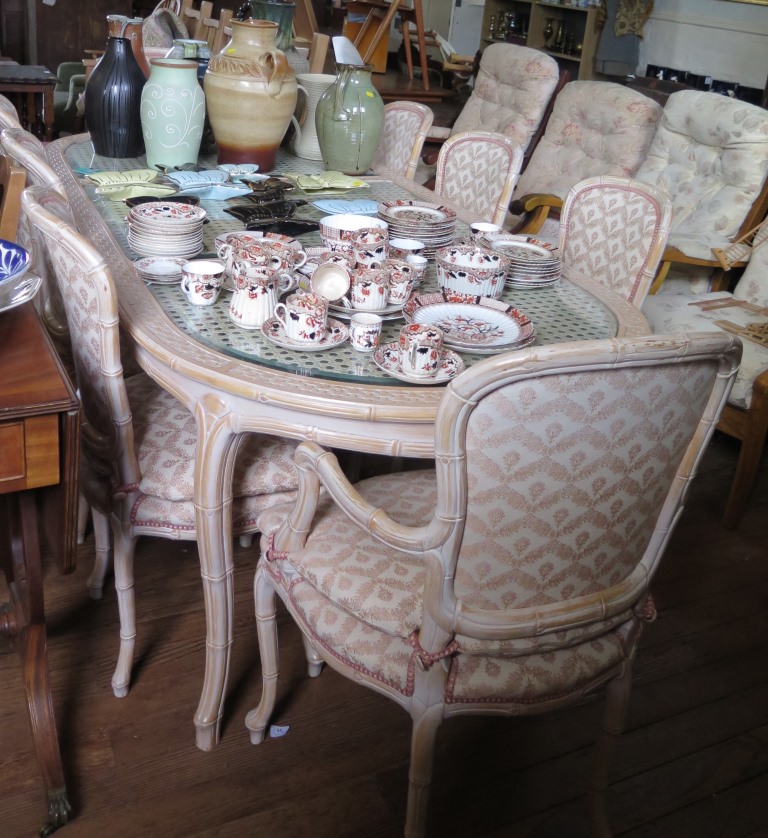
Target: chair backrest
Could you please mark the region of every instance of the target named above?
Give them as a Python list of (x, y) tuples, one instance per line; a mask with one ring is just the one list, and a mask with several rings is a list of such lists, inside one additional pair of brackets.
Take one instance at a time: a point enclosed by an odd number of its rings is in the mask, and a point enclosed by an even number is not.
[[(686, 496), (688, 487), (733, 383), (741, 355), (741, 342), (724, 332), (602, 340), (531, 348), (479, 362), (454, 380), (441, 400), (435, 428), (436, 512), (419, 537), (425, 548), (425, 621), (420, 634), (455, 632), (463, 652), (530, 651), (554, 648), (605, 633), (607, 626), (626, 621), (645, 595)], [(477, 675), (492, 681), (491, 672)]]
[(519, 145), (525, 152), (543, 118), (558, 82), (560, 70), (555, 59), (539, 50), (505, 43), (490, 44), (483, 52), (473, 90), (451, 130), (452, 135), (472, 129), (490, 131), (508, 136)]
[(616, 83), (596, 81), (574, 81), (565, 85), (557, 97), (545, 131), (517, 185), (515, 198), (537, 193), (555, 195), (564, 200), (571, 187), (587, 177), (606, 175), (632, 177), (645, 157), (661, 114), (661, 106), (650, 98)]
[(748, 263), (733, 292), (734, 297), (759, 306), (768, 308), (768, 217), (754, 234)]
[(69, 323), (75, 372), (83, 413), (81, 440), (84, 456), (95, 473), (111, 473), (114, 486), (128, 486), (139, 483), (141, 473), (133, 451), (133, 430), (121, 363), (117, 296), (107, 263), (90, 243), (73, 228), (68, 203), (57, 191), (41, 186), (32, 186), (22, 192), (22, 210), (47, 253)]
[(758, 106), (709, 92), (683, 90), (669, 96), (646, 158), (636, 173), (637, 179), (668, 192), (673, 209), (670, 243), (690, 257), (712, 259), (711, 247), (722, 247), (761, 221), (768, 206), (768, 111)]
[[(233, 17), (233, 11), (229, 9), (221, 9), (218, 18), (213, 16), (212, 10), (207, 10), (207, 13), (199, 21), (196, 28), (194, 38), (198, 40), (206, 40), (213, 55), (220, 52), (224, 45), (226, 38), (225, 28), (231, 27), (231, 21)], [(202, 6), (210, 6), (210, 3), (203, 3)]]
[(61, 180), (49, 164), (45, 147), (34, 135), (20, 127), (4, 129), (0, 135), (0, 145), (4, 153), (12, 158), (26, 169), (28, 173), (28, 185), (42, 185), (55, 189), (66, 198), (66, 190)]
[(523, 153), (519, 145), (506, 136), (489, 132), (471, 131), (453, 135), (441, 147), (436, 167), (435, 193), (457, 203), (467, 210), (476, 214), (476, 219), (502, 224), (522, 165)]
[(21, 207), (20, 202), (21, 193), (25, 186), (26, 174), (23, 168), (16, 166), (6, 155), (0, 155), (0, 238), (9, 241), (16, 241)]
[(569, 192), (560, 215), (559, 247), (564, 273), (570, 277), (580, 276), (594, 280), (609, 288), (640, 308), (653, 281), (667, 241), (671, 217), (671, 204), (661, 191), (631, 179), (605, 176), (586, 179), (577, 184)]
[(22, 128), (19, 120), (18, 113), (15, 106), (12, 101), (2, 94), (0, 94), (0, 130), (4, 128)]
[(387, 170), (410, 179), (414, 178), (425, 139), (432, 122), (434, 114), (430, 108), (414, 102), (403, 101), (391, 103), (385, 106), (385, 120), (382, 134), (372, 166), (373, 171)]

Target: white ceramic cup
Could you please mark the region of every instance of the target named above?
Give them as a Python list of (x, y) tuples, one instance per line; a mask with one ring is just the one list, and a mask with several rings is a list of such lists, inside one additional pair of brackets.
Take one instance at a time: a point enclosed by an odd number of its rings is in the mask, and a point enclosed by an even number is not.
[(222, 263), (212, 260), (195, 260), (184, 263), (182, 267), (181, 287), (190, 302), (198, 306), (209, 306), (214, 304), (218, 298), (225, 275), (225, 267)]
[(424, 242), (409, 238), (391, 238), (389, 241), (389, 254), (390, 258), (406, 259), (410, 255), (420, 255), (426, 246)]
[(367, 227), (356, 231), (351, 235), (352, 252), (357, 265), (363, 267), (378, 267), (388, 258), (389, 250), (389, 242), (388, 230), (374, 227)]
[(380, 341), (383, 321), (379, 315), (367, 312), (353, 314), (350, 320), (349, 332), (351, 345), (356, 351), (365, 352), (373, 351), (379, 345)]
[(349, 290), (351, 282), (350, 272), (343, 266), (334, 262), (327, 262), (317, 266), (310, 279), (310, 287), (314, 293), (332, 302), (345, 297)]
[(428, 263), (428, 258), (418, 254), (411, 254), (406, 257), (406, 261), (410, 264), (414, 272), (414, 288), (418, 288), (423, 283)]
[(409, 298), (414, 286), (414, 271), (411, 265), (407, 261), (392, 259), (388, 259), (383, 266), (389, 273), (389, 289), (388, 300), (389, 304), (398, 305), (403, 305)]
[(489, 233), (497, 233), (502, 231), (503, 229), (500, 225), (488, 222), (480, 221), (470, 223), (471, 236), (474, 241)]
[(436, 376), (440, 361), (440, 354), (443, 342), (443, 331), (437, 327), (424, 324), (410, 323), (400, 329), (399, 342), (401, 366), (403, 373), (418, 378), (432, 378)]
[(376, 311), (386, 308), (388, 300), (389, 286), (389, 272), (383, 268), (374, 268), (372, 269), (358, 269), (353, 272), (351, 279), (350, 297), (353, 308), (363, 311)]
[(288, 296), (285, 303), (278, 303), (274, 310), (274, 317), (283, 325), (287, 337), (291, 340), (304, 343), (316, 343), (323, 339), (326, 333), (327, 311), (327, 300), (313, 293), (298, 292)]

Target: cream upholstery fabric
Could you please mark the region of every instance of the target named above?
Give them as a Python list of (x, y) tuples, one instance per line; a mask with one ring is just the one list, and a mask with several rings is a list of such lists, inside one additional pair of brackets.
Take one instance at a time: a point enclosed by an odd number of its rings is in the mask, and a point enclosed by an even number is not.
[(541, 121), (559, 79), (559, 67), (554, 59), (539, 50), (505, 43), (496, 43), (488, 46), (483, 52), (473, 90), (468, 100), (451, 129), (451, 135), (474, 129), (490, 131), (508, 136), (525, 151)]
[(636, 174), (638, 180), (656, 186), (668, 194), (673, 206), (673, 217), (669, 243), (690, 257), (712, 259), (711, 247), (723, 247), (735, 238), (745, 217), (758, 196), (768, 173), (768, 110), (710, 92), (680, 91), (669, 97), (648, 154)]
[(371, 169), (376, 172), (386, 170), (413, 180), (426, 136), (432, 123), (434, 114), (431, 109), (418, 103), (405, 101), (390, 103), (384, 107), (385, 118), (383, 131)]
[(568, 83), (557, 96), (547, 127), (515, 189), (514, 199), (535, 193), (552, 194), (564, 199), (572, 186), (584, 178), (601, 175), (633, 176), (645, 157), (661, 113), (660, 105), (642, 94), (615, 83), (591, 81), (576, 81)]

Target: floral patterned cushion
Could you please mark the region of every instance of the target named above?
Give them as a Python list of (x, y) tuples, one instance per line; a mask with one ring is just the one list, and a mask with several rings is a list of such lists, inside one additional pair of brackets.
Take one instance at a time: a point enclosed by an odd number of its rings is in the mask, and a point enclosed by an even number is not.
[(478, 129), (504, 134), (514, 140), (525, 150), (539, 125), (559, 79), (559, 67), (553, 58), (538, 50), (507, 44), (497, 43), (489, 46), (484, 50), (472, 93), (451, 130), (451, 134)]
[(758, 196), (768, 173), (768, 112), (760, 107), (709, 92), (679, 91), (669, 97), (646, 159), (637, 171), (637, 179), (660, 188), (668, 194), (673, 204), (673, 216), (669, 244), (691, 257), (712, 259), (711, 248), (724, 246), (735, 238), (746, 215)]
[(558, 95), (544, 135), (536, 147), (515, 191), (516, 198), (535, 193), (553, 194), (564, 200), (572, 185), (590, 176), (603, 175), (633, 176), (644, 159), (661, 113), (660, 105), (642, 94), (615, 83), (592, 81), (575, 81), (566, 85)]
[[(193, 497), (197, 431), (192, 414), (169, 393), (161, 388), (143, 372), (126, 380), (126, 388), (133, 415), (134, 446), (142, 477), (139, 486), (141, 495), (134, 508), (134, 521), (150, 527), (153, 522), (176, 529), (194, 528), (194, 512)], [(270, 504), (288, 501), (294, 496), (298, 482), (293, 460), (295, 442), (249, 433), (239, 452), (236, 465), (233, 490), (236, 501), (233, 517), (237, 529), (253, 528), (256, 517)]]

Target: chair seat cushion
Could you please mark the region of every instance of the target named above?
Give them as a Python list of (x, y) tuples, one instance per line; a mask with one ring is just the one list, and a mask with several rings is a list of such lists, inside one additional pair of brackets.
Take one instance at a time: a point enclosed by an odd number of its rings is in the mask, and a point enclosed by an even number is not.
[[(126, 386), (133, 416), (134, 447), (142, 476), (139, 486), (140, 496), (134, 509), (134, 523), (161, 522), (174, 529), (194, 528), (194, 474), (196, 454), (197, 430), (193, 416), (182, 404), (145, 374), (141, 373), (126, 379)], [(255, 519), (266, 506), (290, 500), (294, 496), (298, 481), (293, 461), (295, 442), (249, 433), (238, 454), (234, 478), (233, 493), (236, 500), (232, 518), (236, 530), (255, 528)]]
[[(699, 295), (679, 294), (656, 295), (647, 297), (642, 310), (655, 334), (665, 334), (698, 331), (721, 331), (714, 321), (723, 320), (744, 327), (757, 319), (756, 315), (743, 308), (733, 306), (706, 311), (694, 304), (721, 299), (733, 299), (730, 294), (723, 292)], [(730, 404), (746, 409), (750, 404), (752, 396), (752, 384), (757, 375), (768, 368), (768, 349), (748, 340), (744, 340), (742, 361), (735, 383), (728, 400)]]

